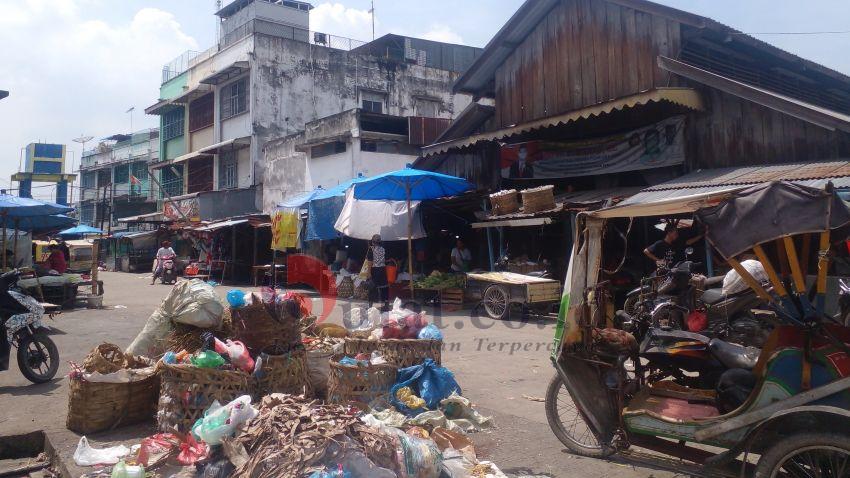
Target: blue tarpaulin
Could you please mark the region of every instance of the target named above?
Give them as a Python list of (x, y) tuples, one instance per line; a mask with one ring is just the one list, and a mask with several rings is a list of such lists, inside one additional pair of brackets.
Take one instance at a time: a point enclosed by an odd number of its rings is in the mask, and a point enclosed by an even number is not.
[(306, 240), (328, 240), (340, 237), (340, 233), (333, 227), (345, 203), (345, 196), (336, 196), (323, 199), (315, 199), (308, 204), (308, 212)]
[(10, 217), (36, 216), (62, 214), (72, 211), (73, 208), (55, 203), (30, 198), (26, 198), (4, 194), (0, 194), (0, 214)]

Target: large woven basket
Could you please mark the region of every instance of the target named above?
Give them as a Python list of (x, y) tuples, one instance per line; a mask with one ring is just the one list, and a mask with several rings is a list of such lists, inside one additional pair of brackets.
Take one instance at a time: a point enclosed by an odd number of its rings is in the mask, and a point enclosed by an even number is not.
[(342, 298), (351, 298), (354, 294), (355, 287), (352, 277), (343, 277), (337, 289), (337, 297)]
[(491, 204), (492, 213), (495, 215), (501, 215), (514, 213), (519, 210), (519, 198), (516, 190), (510, 189), (512, 190), (502, 190), (489, 196)]
[(551, 210), (556, 207), (553, 190), (554, 186), (550, 185), (546, 185), (535, 188), (523, 190), (522, 193), (523, 213), (532, 213)]
[(301, 395), (312, 397), (313, 391), (306, 363), (306, 353), (304, 349), (299, 349), (283, 355), (269, 355), (263, 357), (262, 372), (262, 377), (256, 380), (255, 396), (258, 400), (264, 396), (273, 393), (281, 393)]
[(275, 353), (284, 353), (301, 343), (300, 316), (290, 313), (286, 313), (281, 307), (270, 310), (257, 297), (254, 302), (239, 308), (231, 308), (232, 320), (233, 338), (243, 342), (254, 355), (264, 352)]
[(82, 368), (87, 372), (98, 372), (102, 374), (107, 374), (116, 372), (122, 369), (142, 368), (147, 365), (131, 355), (125, 353), (117, 345), (108, 343), (102, 343), (96, 347), (88, 354), (84, 360)]
[(441, 359), (442, 341), (425, 339), (388, 339), (374, 340), (351, 338), (346, 338), (344, 346), (344, 353), (352, 357), (360, 353), (370, 354), (377, 350), (387, 362), (397, 367), (402, 368), (420, 364), (427, 358), (432, 358), (439, 366)]
[(252, 377), (244, 372), (203, 368), (187, 364), (179, 364), (173, 365), (160, 362), (157, 367), (161, 378), (161, 387), (157, 417), (157, 426), (160, 431), (185, 433), (189, 431), (197, 419), (203, 416), (204, 411), (216, 400), (223, 405), (242, 395), (251, 394)]
[(112, 429), (122, 426), (153, 420), (157, 412), (157, 406), (160, 390), (160, 378), (156, 374), (126, 383), (111, 383), (91, 382), (74, 373), (69, 380), (69, 398), (66, 425), (69, 430), (82, 434), (89, 434)]
[(396, 380), (397, 374), (397, 367), (389, 364), (367, 365), (343, 365), (338, 362), (344, 355), (336, 355), (329, 360), (330, 370), (328, 381), (328, 402), (333, 403), (341, 403), (356, 402), (369, 405), (372, 401), (387, 395)]

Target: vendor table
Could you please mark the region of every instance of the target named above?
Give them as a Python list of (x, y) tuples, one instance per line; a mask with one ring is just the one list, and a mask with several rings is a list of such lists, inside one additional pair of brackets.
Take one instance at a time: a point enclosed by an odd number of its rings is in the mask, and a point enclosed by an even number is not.
[(480, 300), (485, 310), (490, 317), (501, 320), (508, 317), (511, 305), (517, 304), (534, 308), (545, 308), (559, 302), (561, 297), (561, 285), (558, 281), (508, 272), (488, 272), (484, 273), (473, 273), (467, 274), (467, 294)]
[[(260, 278), (266, 274), (270, 274), (271, 269), (271, 265), (267, 264), (268, 265), (264, 265), (252, 266), (252, 271), (253, 283), (256, 288), (258, 286), (261, 279)], [(287, 272), (285, 266), (279, 264), (276, 269), (276, 283), (283, 283), (279, 280), (282, 276), (285, 281)]]

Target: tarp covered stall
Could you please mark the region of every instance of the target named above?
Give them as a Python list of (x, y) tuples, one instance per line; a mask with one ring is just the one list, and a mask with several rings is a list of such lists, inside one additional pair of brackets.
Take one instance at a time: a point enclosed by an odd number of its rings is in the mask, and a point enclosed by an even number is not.
[[(383, 241), (404, 240), (408, 239), (408, 218), (406, 201), (372, 200), (364, 200), (354, 199), (352, 189), (346, 195), (345, 204), (334, 226), (336, 230), (347, 236), (359, 239), (368, 240), (375, 234), (380, 234)], [(421, 215), (419, 211), (420, 201), (411, 201), (412, 229), (412, 239), (418, 239), (426, 236), (421, 220)]]

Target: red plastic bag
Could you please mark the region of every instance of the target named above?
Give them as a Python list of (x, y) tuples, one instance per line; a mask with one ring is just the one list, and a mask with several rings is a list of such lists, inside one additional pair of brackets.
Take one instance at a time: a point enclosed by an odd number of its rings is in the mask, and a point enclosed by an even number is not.
[(196, 441), (192, 434), (188, 433), (184, 442), (180, 442), (180, 451), (177, 457), (177, 461), (181, 464), (187, 466), (192, 465), (208, 457), (209, 451), (209, 447), (206, 443)]
[(695, 310), (690, 312), (686, 320), (688, 329), (691, 332), (699, 332), (704, 330), (708, 327), (708, 323), (707, 314), (703, 311), (699, 311)]
[(172, 433), (160, 433), (143, 439), (138, 453), (137, 462), (147, 468), (152, 468), (164, 463), (173, 455), (177, 453), (182, 440), (180, 436)]

